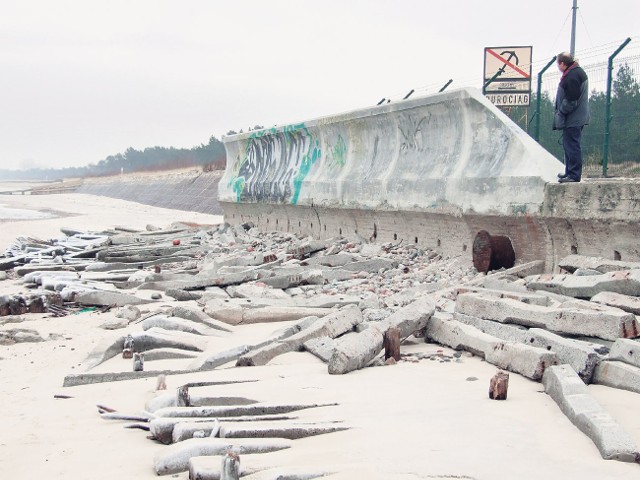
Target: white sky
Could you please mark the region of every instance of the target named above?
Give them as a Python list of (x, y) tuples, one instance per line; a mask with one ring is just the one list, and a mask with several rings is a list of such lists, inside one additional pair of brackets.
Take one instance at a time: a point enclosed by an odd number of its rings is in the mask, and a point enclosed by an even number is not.
[[(398, 99), (414, 87), (418, 93), (435, 92), (451, 77), (455, 86), (481, 86), (484, 46), (533, 45), (533, 61), (543, 63), (561, 50), (569, 50), (571, 0), (485, 0), (479, 1), (377, 0), (0, 0), (0, 168), (83, 166), (132, 147), (139, 149), (155, 146), (191, 147), (233, 129), (288, 123), (373, 105), (384, 97)], [(640, 0), (579, 0), (577, 53), (611, 43), (611, 51), (628, 36), (640, 45)]]

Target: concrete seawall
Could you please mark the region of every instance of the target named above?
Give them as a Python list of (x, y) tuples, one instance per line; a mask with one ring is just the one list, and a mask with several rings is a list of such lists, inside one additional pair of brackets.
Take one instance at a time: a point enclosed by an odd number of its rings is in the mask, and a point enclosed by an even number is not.
[(225, 138), (227, 168), (219, 189), (221, 202), (231, 202), (387, 210), (411, 210), (455, 214), (475, 213), (488, 214), (537, 213), (543, 200), (544, 183), (554, 180), (563, 166), (475, 90), (465, 89), (356, 111), (341, 115)]
[(640, 261), (640, 251), (635, 240), (640, 233), (640, 183), (629, 181), (600, 180), (561, 185), (554, 182), (563, 166), (475, 90), (458, 91), (400, 102), (291, 125), (224, 138), (228, 164), (219, 187), (219, 199), (229, 223), (253, 222), (258, 228), (303, 233), (321, 237), (357, 234), (369, 240), (414, 243), (452, 255), (471, 255), (472, 242), (480, 229), (511, 238), (517, 261), (544, 260), (552, 270), (563, 257), (572, 253)]
[(156, 173), (147, 175), (143, 174), (87, 179), (74, 191), (78, 193), (83, 193), (120, 199), (158, 207), (219, 215), (223, 213), (217, 199), (218, 193), (218, 183), (222, 175), (220, 171), (204, 173), (197, 170), (177, 173), (173, 172), (163, 174)]

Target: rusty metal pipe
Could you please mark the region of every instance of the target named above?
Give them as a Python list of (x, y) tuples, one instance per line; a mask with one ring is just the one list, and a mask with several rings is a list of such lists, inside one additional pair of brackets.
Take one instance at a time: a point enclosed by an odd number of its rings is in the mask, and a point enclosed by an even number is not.
[(474, 266), (478, 272), (485, 273), (503, 268), (507, 269), (513, 267), (515, 263), (515, 253), (510, 239), (505, 236), (493, 236), (483, 229), (482, 231), (478, 232), (474, 240), (472, 249), (473, 261)]

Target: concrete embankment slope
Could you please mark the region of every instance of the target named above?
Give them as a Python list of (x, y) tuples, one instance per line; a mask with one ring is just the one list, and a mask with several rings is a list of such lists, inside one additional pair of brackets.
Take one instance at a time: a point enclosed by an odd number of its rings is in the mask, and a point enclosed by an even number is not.
[(217, 199), (218, 191), (218, 185), (222, 172), (212, 172), (204, 173), (197, 170), (193, 171), (130, 175), (87, 179), (74, 191), (81, 193), (110, 197), (158, 207), (212, 214), (223, 214)]
[[(614, 254), (625, 259), (639, 259), (640, 253), (629, 240), (639, 233), (637, 220), (640, 215), (640, 198), (636, 184), (629, 196), (611, 193), (611, 186), (604, 189), (595, 184), (556, 185), (556, 176), (564, 167), (476, 90), (465, 89), (359, 110), (343, 114), (224, 138), (228, 164), (219, 186), (219, 199), (229, 223), (250, 222), (266, 230), (283, 230), (325, 237), (340, 234), (358, 234), (366, 239), (415, 243), (453, 255), (470, 255), (475, 235), (481, 230), (511, 238), (517, 261), (544, 260), (552, 269), (561, 258), (574, 252), (611, 258)], [(587, 217), (580, 205), (586, 198), (595, 209)], [(608, 208), (612, 212), (601, 212), (601, 199), (612, 197)], [(624, 213), (616, 211), (615, 198), (625, 205)], [(581, 189), (581, 194), (566, 194)]]

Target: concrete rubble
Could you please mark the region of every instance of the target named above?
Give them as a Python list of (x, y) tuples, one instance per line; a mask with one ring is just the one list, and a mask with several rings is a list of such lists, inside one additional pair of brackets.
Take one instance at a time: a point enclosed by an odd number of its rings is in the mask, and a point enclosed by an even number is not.
[(553, 399), (569, 419), (577, 427), (594, 442), (603, 458), (627, 462), (640, 462), (640, 454), (637, 447), (629, 436), (623, 429), (596, 401), (588, 392), (587, 388), (570, 366), (566, 365), (552, 366), (546, 370), (543, 379), (545, 390)]
[[(564, 394), (564, 382), (595, 383), (640, 393), (640, 347), (637, 315), (640, 292), (640, 270), (633, 264), (570, 255), (560, 263), (569, 274), (541, 274), (543, 263), (536, 261), (480, 276), (466, 258), (449, 259), (411, 244), (370, 244), (359, 238), (336, 237), (320, 241), (282, 232), (262, 233), (248, 225), (191, 226), (175, 224), (167, 228), (146, 231), (68, 232), (62, 240), (17, 239), (0, 263), (8, 278), (21, 280), (30, 293), (0, 297), (0, 343), (47, 340), (34, 331), (10, 328), (35, 310), (55, 317), (90, 310), (98, 313), (117, 308), (116, 319), (102, 324), (104, 329), (117, 328), (123, 333), (107, 332), (76, 373), (66, 376), (64, 386), (202, 372), (222, 367), (268, 366), (275, 357), (292, 352), (307, 352), (327, 364), (327, 373), (358, 375), (357, 369), (384, 365), (384, 338), (387, 331), (399, 332), (401, 341), (436, 343), (479, 356), (497, 367), (544, 383), (547, 391), (575, 423), (592, 437), (606, 458), (632, 461), (633, 448), (620, 440), (619, 426), (607, 430), (599, 419), (603, 415), (583, 394)], [(193, 394), (187, 407), (176, 393), (155, 398), (145, 426), (162, 443), (178, 442), (155, 458), (157, 474), (173, 474), (191, 469), (196, 478), (216, 478), (219, 468), (190, 459), (204, 455), (222, 455), (230, 448), (252, 455), (295, 446), (296, 439), (309, 435), (333, 433), (348, 427), (339, 422), (299, 423), (289, 414), (300, 408), (317, 408), (323, 405), (247, 404), (246, 399)], [(132, 370), (91, 371), (102, 363), (115, 364), (128, 342), (134, 355), (145, 353), (145, 361), (169, 360), (181, 363), (175, 368)], [(289, 322), (253, 344), (236, 342), (236, 333), (247, 324)], [(402, 354), (400, 361), (417, 362), (428, 357)], [(584, 421), (581, 408), (588, 404), (589, 413)]]

